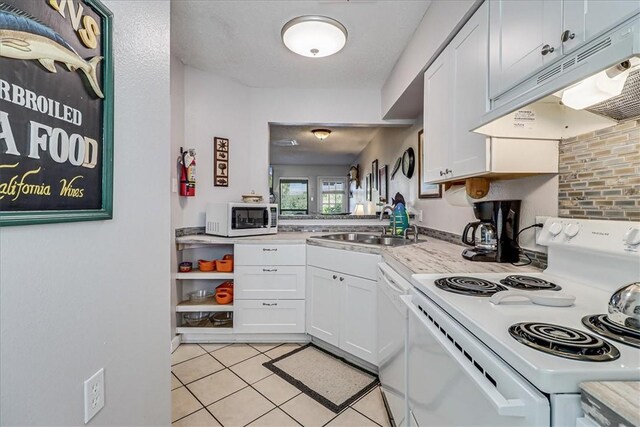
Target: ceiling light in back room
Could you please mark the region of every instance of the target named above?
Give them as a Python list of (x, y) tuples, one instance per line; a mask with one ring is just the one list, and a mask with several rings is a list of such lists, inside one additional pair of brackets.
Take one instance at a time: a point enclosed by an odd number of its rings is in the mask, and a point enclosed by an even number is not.
[(279, 139), (281, 140), (276, 140), (272, 142), (272, 145), (282, 147), (290, 147), (299, 145), (297, 141), (294, 139)]
[(321, 142), (325, 140), (331, 133), (331, 130), (325, 129), (315, 129), (311, 131)]
[(307, 15), (295, 18), (287, 22), (282, 28), (281, 35), (283, 42), (287, 48), (293, 52), (306, 57), (319, 58), (332, 55), (340, 51), (346, 43), (347, 37), (347, 30), (340, 22), (328, 17), (316, 15)]

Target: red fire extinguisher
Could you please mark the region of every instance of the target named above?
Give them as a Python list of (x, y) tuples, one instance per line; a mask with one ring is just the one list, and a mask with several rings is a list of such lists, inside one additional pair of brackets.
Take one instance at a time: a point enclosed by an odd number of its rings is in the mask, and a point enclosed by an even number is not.
[(180, 179), (180, 195), (183, 196), (190, 197), (195, 196), (195, 187), (196, 183), (195, 174), (196, 165), (195, 156), (195, 149), (190, 149), (183, 151), (181, 150), (181, 156), (179, 160), (181, 174)]

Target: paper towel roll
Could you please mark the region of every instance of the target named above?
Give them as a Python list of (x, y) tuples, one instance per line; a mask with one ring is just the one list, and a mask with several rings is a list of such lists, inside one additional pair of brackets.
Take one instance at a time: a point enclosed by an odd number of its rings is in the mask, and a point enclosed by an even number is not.
[(444, 192), (444, 198), (449, 204), (453, 206), (464, 207), (469, 207), (470, 205), (467, 197), (465, 185), (454, 185)]

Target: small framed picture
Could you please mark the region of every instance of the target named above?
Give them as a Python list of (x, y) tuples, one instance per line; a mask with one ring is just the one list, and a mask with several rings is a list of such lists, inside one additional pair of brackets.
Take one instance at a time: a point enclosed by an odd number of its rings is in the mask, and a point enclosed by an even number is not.
[(214, 137), (214, 186), (219, 187), (228, 187), (229, 183), (229, 140), (226, 138)]
[(388, 202), (389, 197), (388, 192), (388, 167), (389, 166), (385, 165), (379, 169), (378, 174), (378, 178), (380, 187), (379, 192), (380, 202)]
[(423, 182), (424, 160), (424, 133), (421, 129), (418, 134), (418, 177), (417, 181), (418, 183), (418, 197), (422, 199), (427, 198), (442, 198), (442, 184), (431, 184)]
[(366, 176), (365, 182), (366, 200), (371, 202), (372, 198), (372, 174), (370, 173)]
[(372, 188), (377, 191), (379, 190), (379, 181), (377, 172), (378, 170), (378, 159), (377, 159), (372, 162), (372, 176), (373, 174)]

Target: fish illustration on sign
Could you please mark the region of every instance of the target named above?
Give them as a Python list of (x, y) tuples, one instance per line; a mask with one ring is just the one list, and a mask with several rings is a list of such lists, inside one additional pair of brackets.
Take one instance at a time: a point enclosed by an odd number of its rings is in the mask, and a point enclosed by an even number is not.
[(25, 60), (38, 60), (43, 67), (52, 73), (56, 73), (55, 61), (65, 64), (69, 71), (81, 70), (87, 78), (89, 84), (96, 96), (105, 98), (98, 82), (96, 70), (98, 65), (103, 58), (102, 56), (93, 57), (87, 61), (80, 57), (73, 47), (68, 43), (57, 33), (31, 16), (17, 9), (0, 2), (0, 57)]

